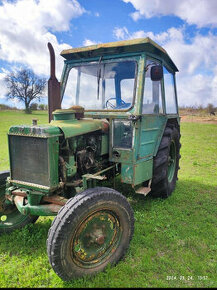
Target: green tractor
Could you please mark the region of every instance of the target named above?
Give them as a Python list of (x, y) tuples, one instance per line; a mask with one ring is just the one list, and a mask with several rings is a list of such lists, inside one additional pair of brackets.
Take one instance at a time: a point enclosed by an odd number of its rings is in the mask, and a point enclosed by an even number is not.
[(65, 50), (61, 54), (65, 59), (61, 82), (55, 78), (55, 55), (52, 45), (48, 43), (51, 62), (51, 74), (48, 85), (49, 124), (39, 126), (35, 123), (31, 126), (23, 125), (13, 126), (9, 129), (8, 138), (10, 162), (10, 171), (0, 172), (0, 232), (5, 233), (35, 222), (39, 216), (55, 216), (48, 234), (47, 243), (47, 251), (50, 263), (57, 275), (64, 280), (94, 274), (105, 269), (108, 264), (114, 265), (123, 257), (129, 246), (134, 230), (134, 218), (133, 211), (126, 197), (114, 189), (101, 186), (104, 180), (112, 180), (119, 174), (121, 182), (132, 186), (137, 193), (165, 198), (171, 195), (176, 185), (180, 154), (180, 121), (178, 109), (175, 74), (178, 70), (166, 51), (149, 38), (115, 42)]

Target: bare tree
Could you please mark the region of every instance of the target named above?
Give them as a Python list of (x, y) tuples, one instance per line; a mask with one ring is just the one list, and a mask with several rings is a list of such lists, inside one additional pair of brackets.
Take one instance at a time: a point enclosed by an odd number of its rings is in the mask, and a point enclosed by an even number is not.
[(30, 105), (33, 100), (39, 100), (42, 98), (45, 88), (46, 84), (46, 80), (47, 79), (38, 77), (32, 70), (28, 69), (22, 69), (14, 73), (15, 72), (10, 72), (5, 78), (6, 85), (8, 90), (6, 95), (7, 99), (16, 99), (24, 103), (25, 105), (25, 112), (27, 113), (31, 113)]

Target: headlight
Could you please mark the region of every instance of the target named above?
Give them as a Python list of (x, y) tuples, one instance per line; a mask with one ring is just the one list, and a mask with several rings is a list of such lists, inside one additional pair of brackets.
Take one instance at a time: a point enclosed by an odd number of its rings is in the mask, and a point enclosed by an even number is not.
[(133, 131), (132, 122), (127, 120), (114, 120), (113, 123), (113, 148), (127, 149), (131, 149), (132, 147)]

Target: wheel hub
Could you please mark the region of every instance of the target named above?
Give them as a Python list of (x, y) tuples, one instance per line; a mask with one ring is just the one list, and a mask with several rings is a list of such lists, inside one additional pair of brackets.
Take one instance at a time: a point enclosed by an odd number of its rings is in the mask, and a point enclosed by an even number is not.
[(118, 245), (120, 239), (121, 231), (118, 219), (112, 212), (106, 210), (102, 210), (92, 214), (85, 219), (78, 227), (76, 232), (72, 240), (72, 255), (76, 263), (83, 267), (92, 267), (93, 264), (97, 265), (102, 263), (109, 258)]
[(104, 236), (100, 236), (96, 239), (96, 243), (100, 245), (103, 245), (105, 241), (105, 237)]

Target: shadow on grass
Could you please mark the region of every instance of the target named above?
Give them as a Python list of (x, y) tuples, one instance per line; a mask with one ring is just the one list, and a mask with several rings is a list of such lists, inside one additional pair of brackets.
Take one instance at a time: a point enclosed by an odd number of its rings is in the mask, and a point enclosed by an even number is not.
[[(179, 250), (182, 249), (178, 244), (180, 241), (184, 243), (189, 237), (185, 237), (183, 233), (185, 228), (189, 233), (193, 232), (195, 236), (191, 242), (193, 246), (199, 242), (201, 237), (205, 242), (206, 231), (213, 222), (217, 203), (216, 192), (216, 187), (211, 185), (207, 185), (197, 181), (180, 179), (172, 196), (167, 199), (155, 199), (150, 196), (144, 196), (136, 193), (129, 185), (122, 184), (117, 179), (115, 189), (127, 197), (133, 208), (136, 220), (135, 223), (135, 233), (129, 250), (123, 263), (127, 264), (135, 261), (140, 261), (141, 255), (152, 255), (156, 252), (156, 257), (150, 262), (152, 267), (160, 261), (161, 255), (167, 256), (169, 250), (168, 246), (172, 240), (174, 255), (178, 255)], [(9, 234), (2, 234), (0, 237), (0, 250), (1, 254), (7, 253), (10, 257), (15, 255), (22, 259), (21, 252), (30, 256), (34, 254), (34, 256), (46, 255), (46, 242), (48, 231), (51, 225), (53, 218), (47, 217), (40, 217), (35, 224), (31, 224), (20, 230), (17, 230)], [(203, 223), (203, 228), (195, 234), (197, 229), (195, 225), (201, 222)], [(64, 287), (75, 285), (75, 281), (63, 282)], [(95, 277), (85, 278), (85, 281), (93, 281)], [(102, 185), (112, 187), (112, 183), (107, 182)], [(209, 246), (207, 241), (206, 247)], [(210, 227), (210, 231), (214, 229)], [(159, 246), (161, 250), (159, 253)]]
[[(116, 184), (115, 189), (120, 192), (127, 197), (134, 210), (141, 213), (144, 211), (149, 212), (152, 208), (152, 210), (160, 204), (169, 209), (169, 207), (176, 208), (176, 211), (180, 206), (187, 207), (196, 207), (197, 205), (202, 206), (210, 202), (216, 206), (217, 200), (216, 195), (217, 187), (208, 185), (191, 180), (179, 180), (173, 193), (169, 198), (165, 199), (158, 198), (154, 198), (148, 195), (146, 196), (139, 194), (135, 193), (131, 186), (124, 184), (117, 180)], [(7, 245), (6, 250), (10, 250), (8, 246), (11, 240), (16, 240), (16, 247), (20, 248), (21, 247), (26, 251), (32, 251), (31, 247), (39, 249), (39, 246), (45, 246), (47, 237), (48, 231), (52, 223), (53, 217), (39, 217), (36, 223), (28, 225), (20, 230), (16, 230), (9, 234), (1, 234), (0, 238), (0, 242), (1, 246), (4, 241)], [(112, 187), (110, 182), (108, 182), (103, 184), (103, 186)]]

